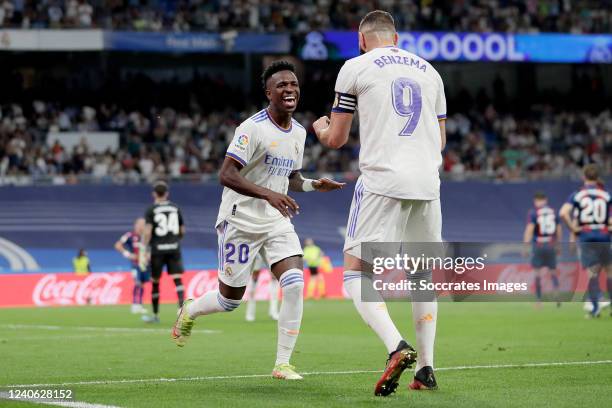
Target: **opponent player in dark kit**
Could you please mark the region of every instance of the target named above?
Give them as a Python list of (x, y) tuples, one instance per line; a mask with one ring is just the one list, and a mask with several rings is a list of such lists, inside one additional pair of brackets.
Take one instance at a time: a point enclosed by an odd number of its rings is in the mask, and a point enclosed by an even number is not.
[(153, 316), (143, 316), (144, 321), (152, 323), (159, 323), (159, 283), (162, 272), (165, 266), (168, 274), (172, 277), (175, 284), (179, 307), (183, 305), (184, 289), (181, 278), (183, 267), (180, 242), (186, 232), (181, 211), (177, 205), (168, 200), (169, 194), (168, 186), (163, 180), (154, 184), (153, 192), (154, 204), (146, 211), (145, 218), (146, 224), (143, 242), (145, 247), (150, 246), (150, 263), (152, 279), (152, 298)]

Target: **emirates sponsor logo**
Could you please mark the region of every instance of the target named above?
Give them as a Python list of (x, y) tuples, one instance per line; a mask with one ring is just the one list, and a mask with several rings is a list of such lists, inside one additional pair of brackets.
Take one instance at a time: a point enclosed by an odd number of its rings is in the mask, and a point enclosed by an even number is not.
[(32, 299), (35, 304), (39, 306), (62, 305), (108, 304), (119, 304), (122, 290), (120, 283), (125, 279), (126, 275), (118, 274), (95, 273), (89, 275), (83, 279), (76, 278), (68, 279), (61, 279), (55, 274), (46, 275), (39, 280), (35, 287), (32, 295)]
[(218, 283), (216, 277), (216, 273), (208, 271), (203, 271), (195, 274), (188, 284), (186, 293), (188, 298), (194, 299), (201, 296), (205, 293), (209, 291), (217, 289)]

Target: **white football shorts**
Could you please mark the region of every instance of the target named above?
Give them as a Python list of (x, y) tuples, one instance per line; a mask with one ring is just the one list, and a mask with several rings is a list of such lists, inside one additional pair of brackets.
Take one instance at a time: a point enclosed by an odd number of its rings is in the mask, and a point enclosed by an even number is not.
[(350, 210), (345, 237), (344, 252), (361, 259), (361, 244), (365, 242), (424, 242), (442, 242), (442, 221), (440, 200), (417, 200), (393, 198), (372, 193), (367, 191), (360, 176), (356, 185)]
[(255, 260), (260, 253), (270, 266), (286, 258), (293, 256), (302, 256), (303, 253), (299, 239), (291, 224), (289, 229), (286, 222), (279, 224), (279, 228), (268, 232), (260, 233), (247, 232), (239, 229), (224, 220), (217, 226), (219, 267), (218, 272), (219, 280), (230, 287), (245, 287), (249, 283)]

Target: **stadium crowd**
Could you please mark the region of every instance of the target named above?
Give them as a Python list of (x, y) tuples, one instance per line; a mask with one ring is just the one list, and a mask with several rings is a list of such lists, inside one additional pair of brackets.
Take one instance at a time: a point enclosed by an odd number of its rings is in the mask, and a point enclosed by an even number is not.
[(480, 32), (498, 31), (503, 32), (546, 32), (601, 33), (610, 32), (612, 28), (612, 6), (609, 0), (600, 1), (592, 0), (452, 0), (442, 1), (420, 0), (340, 0), (336, 1), (326, 0), (183, 0), (179, 1), (159, 0), (0, 0), (0, 27), (29, 28), (95, 28), (126, 30), (162, 31), (213, 31), (233, 29), (270, 32), (287, 31), (300, 33), (324, 29), (356, 29), (362, 16), (374, 9), (380, 8), (390, 11), (395, 16), (398, 29), (407, 30), (425, 30), (429, 29)]
[[(151, 107), (147, 112), (131, 111), (108, 105), (59, 108), (51, 103), (36, 101), (31, 106), (9, 105), (0, 106), (0, 177), (27, 175), (42, 177), (57, 175), (88, 175), (100, 180), (129, 181), (148, 180), (162, 176), (173, 178), (216, 174), (237, 125), (258, 109), (251, 107), (242, 112), (228, 111), (203, 114), (200, 110), (179, 111), (169, 107)], [(531, 116), (517, 118), (513, 115), (498, 112), (490, 105), (483, 110), (452, 114), (447, 119), (448, 145), (444, 153), (443, 171), (446, 176), (462, 178), (475, 174), (496, 179), (513, 179), (576, 175), (585, 163), (598, 162), (609, 174), (612, 169), (612, 113), (608, 110), (596, 114), (573, 112), (554, 112), (550, 106), (533, 107)], [(359, 146), (356, 123), (350, 141), (340, 151), (326, 149), (319, 145), (310, 128), (304, 162), (304, 172), (343, 173), (349, 179), (358, 171)], [(120, 148), (95, 152), (84, 139), (70, 150), (57, 141), (46, 136), (49, 131), (114, 131), (120, 134)], [(299, 112), (295, 117), (308, 128), (317, 117), (311, 112)]]

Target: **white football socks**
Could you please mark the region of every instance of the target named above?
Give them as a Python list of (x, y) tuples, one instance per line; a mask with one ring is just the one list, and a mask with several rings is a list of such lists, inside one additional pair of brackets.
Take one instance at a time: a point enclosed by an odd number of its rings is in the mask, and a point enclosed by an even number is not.
[(257, 280), (253, 279), (252, 275), (247, 289), (248, 293), (248, 298), (246, 302), (246, 320), (251, 321), (255, 320), (256, 308), (256, 302), (255, 298), (257, 287)]
[(187, 308), (187, 312), (192, 319), (193, 319), (201, 315), (206, 315), (221, 312), (227, 312), (232, 311), (240, 305), (241, 301), (226, 298), (220, 294), (218, 290), (214, 290), (206, 293), (202, 296), (194, 300)]
[(269, 315), (274, 318), (278, 318), (279, 313), (278, 306), (278, 300), (279, 282), (275, 278), (271, 276), (269, 284), (269, 293), (270, 297), (269, 310)]
[(403, 339), (390, 317), (386, 305), (379, 292), (373, 288), (372, 281), (370, 277), (361, 273), (360, 271), (349, 271), (344, 271), (344, 287), (349, 295), (352, 299), (357, 310), (367, 325), (371, 327), (383, 342), (389, 353), (395, 351), (400, 341)]
[(282, 291), (283, 299), (281, 304), (278, 322), (278, 337), (276, 365), (288, 363), (296, 343), (300, 328), (303, 311), (303, 293), (304, 287), (303, 270), (293, 268), (288, 270), (282, 274), (279, 282)]
[(433, 367), (434, 346), (437, 320), (437, 312), (438, 306), (437, 301), (427, 302), (416, 302), (412, 301), (412, 314), (416, 337), (416, 347), (418, 355), (415, 372), (425, 366), (429, 366)]

